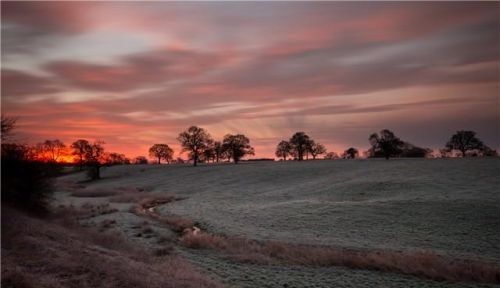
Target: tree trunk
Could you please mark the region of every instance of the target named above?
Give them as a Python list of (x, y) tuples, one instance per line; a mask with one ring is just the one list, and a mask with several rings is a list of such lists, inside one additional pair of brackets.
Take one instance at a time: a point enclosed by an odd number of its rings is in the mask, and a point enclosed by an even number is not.
[(161, 161), (161, 157), (158, 157), (158, 163), (159, 165)]
[(196, 152), (195, 152), (193, 156), (194, 156), (193, 159), (194, 165), (192, 166), (197, 166), (197, 164), (198, 156)]
[(462, 156), (462, 158), (465, 158), (466, 156), (466, 150), (464, 149), (465, 150), (461, 150)]

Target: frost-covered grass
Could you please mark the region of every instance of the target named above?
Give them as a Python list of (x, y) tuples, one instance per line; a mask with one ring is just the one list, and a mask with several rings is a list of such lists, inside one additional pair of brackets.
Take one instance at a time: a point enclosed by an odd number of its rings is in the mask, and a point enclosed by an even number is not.
[[(453, 258), (482, 260), (500, 263), (500, 248), (497, 244), (500, 237), (500, 159), (496, 158), (482, 159), (437, 159), (431, 160), (413, 159), (316, 161), (292, 162), (271, 162), (211, 165), (196, 167), (177, 165), (122, 166), (103, 169), (104, 180), (86, 184), (82, 191), (118, 191), (139, 196), (126, 196), (122, 203), (129, 198), (140, 199), (144, 195), (150, 197), (173, 195), (186, 199), (167, 204), (156, 209), (167, 217), (173, 214), (184, 219), (191, 219), (200, 224), (203, 229), (213, 234), (223, 234), (232, 237), (311, 245), (324, 245), (370, 251), (400, 251), (414, 255), (426, 251)], [(79, 180), (82, 175), (72, 175), (61, 178), (61, 183)], [(119, 193), (111, 197), (121, 197)]]
[(496, 283), (500, 281), (500, 267), (492, 263), (485, 263), (466, 260), (446, 258), (431, 252), (411, 252), (379, 251), (360, 251), (345, 249), (341, 249), (329, 246), (313, 246), (294, 244), (272, 241), (257, 242), (241, 238), (232, 238), (204, 233), (186, 234), (180, 240), (187, 247), (197, 249), (211, 249), (224, 253), (237, 262), (260, 264), (272, 264), (276, 265), (283, 264), (290, 264), (319, 267), (326, 266), (343, 266), (351, 268), (401, 273), (441, 281), (445, 280), (455, 282), (468, 281), (490, 283)]

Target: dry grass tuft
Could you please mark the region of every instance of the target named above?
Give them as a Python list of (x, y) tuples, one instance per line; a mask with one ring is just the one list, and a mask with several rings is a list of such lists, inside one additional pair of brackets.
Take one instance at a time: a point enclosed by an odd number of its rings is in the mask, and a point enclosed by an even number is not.
[(172, 244), (168, 244), (170, 245), (166, 245), (161, 248), (155, 249), (154, 251), (154, 255), (157, 257), (162, 257), (167, 256), (172, 254), (174, 250), (174, 248)]
[(162, 222), (167, 224), (171, 226), (175, 232), (179, 233), (183, 233), (185, 231), (190, 229), (194, 226), (194, 222), (190, 219), (178, 216), (174, 216), (170, 217), (165, 217), (159, 220)]
[(72, 288), (105, 287), (221, 287), (219, 283), (201, 274), (186, 262), (174, 255), (170, 255), (167, 248), (163, 251), (149, 252), (126, 241), (118, 234), (100, 233), (95, 230), (78, 227), (66, 227), (51, 219), (36, 219), (9, 208), (2, 207), (2, 287), (68, 287)]
[(168, 225), (176, 232), (180, 234), (187, 230), (192, 229), (195, 223), (190, 219), (179, 216), (172, 216), (166, 217), (158, 214), (153, 210), (156, 206), (172, 202), (179, 199), (171, 195), (169, 196), (164, 196), (148, 197), (140, 200), (138, 204), (131, 207), (130, 212), (138, 215), (145, 216), (153, 219), (157, 221)]
[(141, 199), (138, 204), (142, 209), (148, 209), (153, 208), (159, 205), (165, 204), (171, 202), (175, 200), (175, 197), (170, 195), (165, 196), (161, 195), (157, 195), (159, 196), (152, 196)]
[(441, 281), (451, 281), (455, 282), (466, 281), (490, 283), (500, 283), (500, 267), (494, 264), (477, 261), (447, 258), (432, 252), (407, 252), (383, 251), (361, 251), (328, 247), (291, 244), (272, 241), (260, 242), (236, 238), (232, 238), (204, 233), (196, 234), (186, 234), (181, 239), (181, 243), (187, 247), (197, 249), (208, 249), (217, 250), (227, 254), (231, 258), (240, 262), (261, 264), (282, 263), (315, 266), (344, 266), (359, 269), (366, 269), (401, 273)]
[(84, 203), (79, 209), (71, 210), (70, 209), (70, 213), (72, 213), (77, 216), (77, 219), (81, 219), (90, 218), (102, 215), (110, 214), (118, 212), (119, 210), (115, 208), (111, 208), (109, 204), (110, 203), (98, 204)]
[(111, 228), (116, 224), (116, 221), (112, 219), (104, 219), (104, 220), (100, 222), (100, 226), (101, 230), (103, 230)]

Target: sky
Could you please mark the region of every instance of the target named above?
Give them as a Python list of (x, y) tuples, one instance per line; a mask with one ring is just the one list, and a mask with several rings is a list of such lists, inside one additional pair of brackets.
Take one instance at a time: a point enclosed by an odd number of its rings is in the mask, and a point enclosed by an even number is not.
[(182, 2), (13, 2), (1, 1), (1, 106), (2, 114), (18, 117), (16, 137), (27, 143), (36, 143), (48, 139), (60, 139), (68, 145), (77, 139), (103, 140), (107, 151), (123, 153), (130, 157), (146, 154), (152, 143), (167, 143), (179, 154), (178, 134), (192, 125), (203, 127), (218, 141), (226, 134), (242, 133), (249, 137), (256, 151), (255, 157), (273, 157), (276, 145), (280, 140), (288, 140), (294, 132), (304, 131), (330, 151), (340, 152), (352, 146), (364, 151), (369, 148), (369, 134), (388, 128), (402, 139), (422, 147), (442, 148), (453, 133), (459, 130), (475, 130), (486, 145), (500, 149), (500, 95), (499, 91), (500, 69), (500, 2)]

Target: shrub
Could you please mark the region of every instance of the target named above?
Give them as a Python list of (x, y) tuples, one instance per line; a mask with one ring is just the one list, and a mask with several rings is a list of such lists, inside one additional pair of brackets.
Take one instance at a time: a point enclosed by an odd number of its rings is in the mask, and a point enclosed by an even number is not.
[(56, 163), (45, 163), (31, 160), (28, 156), (29, 151), (25, 146), (14, 144), (2, 144), (2, 156), (1, 160), (2, 170), (2, 181), (1, 185), (2, 193), (2, 201), (10, 203), (18, 207), (37, 212), (46, 212), (48, 208), (48, 201), (53, 191), (53, 177), (59, 174), (60, 166)]

